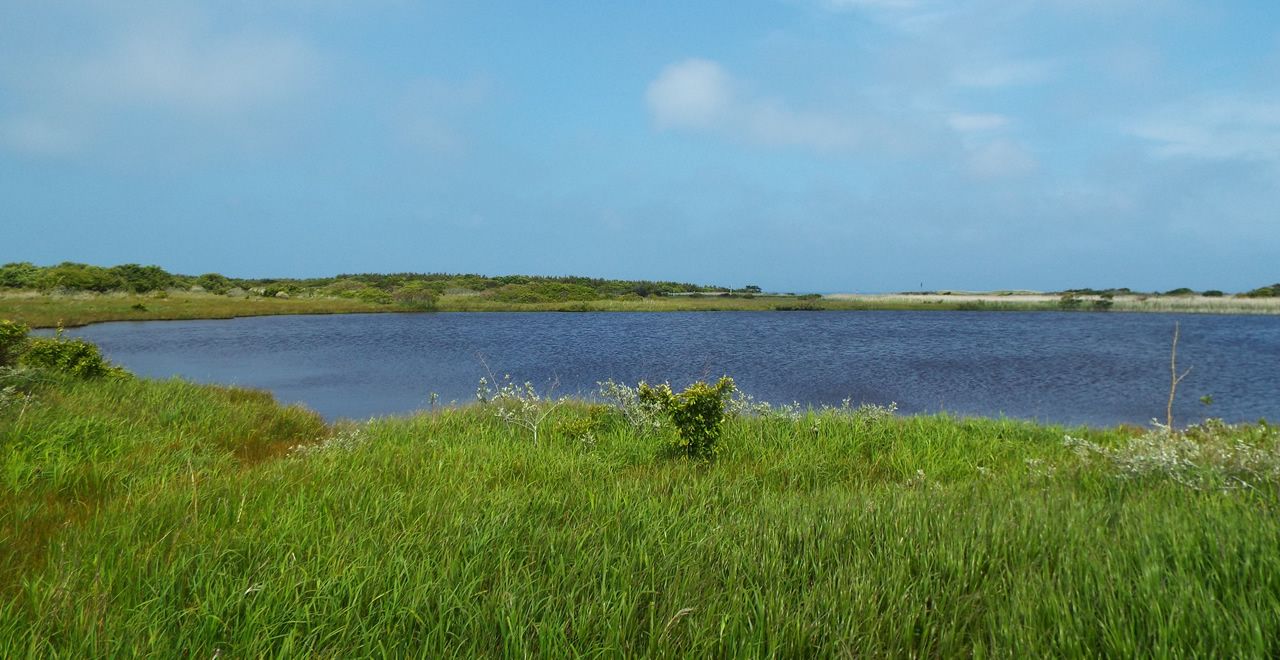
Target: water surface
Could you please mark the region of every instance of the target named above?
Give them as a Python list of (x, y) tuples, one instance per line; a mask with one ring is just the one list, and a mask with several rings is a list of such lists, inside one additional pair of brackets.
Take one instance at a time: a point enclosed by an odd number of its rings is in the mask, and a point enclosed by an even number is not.
[[(1234, 421), (1280, 416), (1280, 317), (1252, 316), (1025, 312), (823, 311), (819, 312), (467, 313), (282, 316), (200, 321), (123, 322), (94, 325), (72, 332), (99, 344), (112, 360), (143, 376), (181, 378), (269, 389), (285, 402), (300, 402), (330, 418), (358, 418), (410, 412), (428, 406), (432, 392), (444, 403), (474, 401), (477, 382), (489, 370), (566, 394), (587, 394), (602, 380), (686, 382), (730, 374), (744, 391), (771, 403), (838, 404), (844, 399), (882, 404), (896, 402), (904, 413), (947, 411), (975, 415), (1001, 415), (1059, 423), (1104, 425), (1164, 418), (1170, 379), (1169, 353), (1175, 322), (1181, 323), (1178, 366), (1194, 368), (1179, 388), (1175, 416), (1179, 424), (1213, 415)], [(1216, 402), (1207, 408), (1197, 398), (1211, 394)]]

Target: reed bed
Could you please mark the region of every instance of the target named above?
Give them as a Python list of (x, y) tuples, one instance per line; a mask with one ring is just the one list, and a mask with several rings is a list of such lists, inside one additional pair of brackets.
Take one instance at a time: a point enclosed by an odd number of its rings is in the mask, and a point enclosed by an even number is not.
[[(1246, 489), (1194, 489), (1155, 473), (1134, 476), (1107, 462), (1108, 448), (1126, 446), (1141, 429), (1064, 429), (1011, 420), (853, 415), (832, 410), (731, 418), (714, 461), (670, 459), (668, 430), (638, 431), (612, 410), (576, 402), (557, 408), (535, 445), (529, 432), (508, 426), (481, 405), (328, 427), (304, 410), (278, 407), (264, 394), (171, 381), (51, 381), (32, 386), (33, 403), (0, 411), (0, 441), (4, 447), (0, 549), (0, 655), (7, 657), (699, 657), (1146, 656), (1275, 657), (1280, 651), (1280, 521), (1270, 480)], [(1227, 427), (1274, 451), (1274, 426)]]

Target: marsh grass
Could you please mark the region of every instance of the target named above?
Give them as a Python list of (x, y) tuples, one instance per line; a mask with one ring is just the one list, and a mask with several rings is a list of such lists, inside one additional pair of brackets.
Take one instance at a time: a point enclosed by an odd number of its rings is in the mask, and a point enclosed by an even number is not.
[[(737, 415), (727, 419), (719, 453), (712, 462), (663, 459), (671, 428), (637, 430), (619, 413), (573, 401), (559, 406), (537, 445), (478, 406), (328, 428), (306, 411), (279, 407), (259, 393), (167, 381), (75, 382), (48, 382), (22, 420), (0, 417), (4, 462), (0, 655), (7, 657), (580, 657), (943, 657), (1148, 656), (1274, 657), (1280, 650), (1280, 530), (1274, 482), (1243, 491), (1193, 490), (1158, 475), (1121, 479), (1109, 462), (1084, 459), (1062, 441), (1066, 433), (1099, 447), (1120, 447), (1133, 438), (1126, 430), (1063, 429), (1004, 419), (849, 414), (838, 409), (789, 415)], [(573, 419), (593, 418), (591, 444), (572, 437)]]
[(270, 315), (295, 314), (364, 313), (410, 310), (408, 306), (383, 305), (345, 298), (327, 297), (285, 299), (281, 298), (247, 297), (240, 298), (201, 293), (172, 293), (160, 298), (154, 294), (133, 294), (121, 293), (101, 294), (89, 293), (45, 295), (24, 292), (0, 294), (0, 317), (22, 322), (34, 328), (74, 327), (96, 322), (130, 320), (171, 320), (214, 319)]

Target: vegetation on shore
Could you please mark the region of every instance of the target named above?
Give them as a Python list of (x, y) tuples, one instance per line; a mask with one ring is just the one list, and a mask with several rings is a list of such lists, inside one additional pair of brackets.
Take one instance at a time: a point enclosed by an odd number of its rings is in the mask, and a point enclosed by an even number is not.
[(1208, 424), (1188, 429), (1065, 429), (1011, 420), (899, 415), (874, 406), (806, 410), (762, 406), (719, 387), (728, 412), (711, 436), (715, 450), (689, 459), (677, 406), (706, 413), (704, 396), (641, 397), (636, 389), (609, 383), (599, 403), (550, 400), (509, 383), (476, 405), (354, 424), (328, 425), (304, 409), (280, 406), (262, 392), (107, 374), (87, 375), (26, 360), (29, 345), (11, 339), (0, 379), (0, 656), (274, 657), (883, 656), (1141, 656), (1275, 657), (1280, 651), (1280, 521), (1280, 432), (1276, 426)]
[(24, 262), (0, 265), (0, 318), (12, 318), (38, 328), (77, 326), (100, 321), (209, 319), (267, 315), (431, 311), (773, 311), (866, 310), (1005, 311), (1150, 311), (1195, 313), (1280, 314), (1280, 284), (1232, 296), (1213, 291), (1196, 294), (1187, 288), (1146, 295), (1123, 289), (1077, 289), (1047, 296), (1001, 292), (977, 295), (951, 291), (874, 295), (768, 294), (755, 285), (737, 289), (672, 282), (607, 280), (599, 278), (503, 276), (404, 273), (387, 275), (361, 274), (309, 279), (234, 279), (215, 273), (193, 276), (171, 274), (156, 266), (124, 265), (108, 268), (72, 263), (41, 267)]

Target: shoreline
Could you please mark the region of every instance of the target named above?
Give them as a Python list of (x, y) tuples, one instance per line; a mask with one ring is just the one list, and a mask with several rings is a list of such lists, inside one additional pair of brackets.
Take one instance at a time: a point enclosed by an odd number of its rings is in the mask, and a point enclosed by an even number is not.
[(514, 303), (489, 300), (475, 295), (445, 295), (432, 306), (396, 303), (386, 304), (335, 297), (268, 298), (255, 296), (231, 297), (205, 293), (171, 292), (163, 294), (62, 294), (12, 293), (0, 294), (0, 317), (26, 324), (32, 328), (79, 327), (95, 323), (122, 321), (197, 320), (227, 319), (254, 316), (371, 313), (475, 312), (566, 312), (829, 311), (1050, 311), (1272, 315), (1280, 315), (1280, 298), (1121, 295), (1109, 300), (1106, 310), (1093, 308), (1104, 300), (1096, 296), (1081, 296), (1079, 309), (1062, 309), (1059, 296), (1036, 293), (997, 293), (865, 294), (835, 293), (819, 297), (775, 295), (689, 295), (654, 297), (633, 300), (611, 299), (560, 302)]

